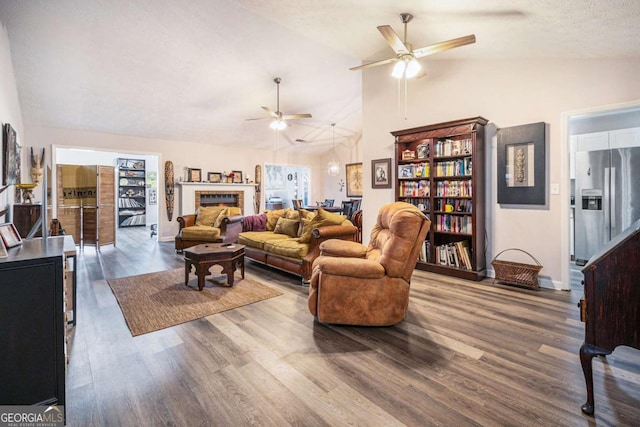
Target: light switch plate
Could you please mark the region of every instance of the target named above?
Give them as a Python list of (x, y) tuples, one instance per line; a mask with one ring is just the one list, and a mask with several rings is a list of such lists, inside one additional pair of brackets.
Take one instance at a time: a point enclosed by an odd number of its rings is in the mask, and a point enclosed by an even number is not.
[(557, 183), (552, 183), (551, 186), (551, 194), (554, 195), (559, 195), (560, 193), (560, 185)]

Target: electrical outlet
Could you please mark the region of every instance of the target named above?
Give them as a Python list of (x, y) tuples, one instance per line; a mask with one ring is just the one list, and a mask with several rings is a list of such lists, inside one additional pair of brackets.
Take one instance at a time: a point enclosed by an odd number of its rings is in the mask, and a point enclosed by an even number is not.
[(557, 183), (552, 183), (551, 186), (551, 194), (554, 195), (559, 195), (560, 193), (560, 185)]

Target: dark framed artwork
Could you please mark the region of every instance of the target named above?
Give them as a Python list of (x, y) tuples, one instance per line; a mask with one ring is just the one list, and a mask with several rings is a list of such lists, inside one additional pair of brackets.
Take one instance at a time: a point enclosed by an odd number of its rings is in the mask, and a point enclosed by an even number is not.
[(201, 182), (201, 169), (189, 168), (188, 169), (188, 181), (191, 182)]
[(242, 171), (239, 171), (233, 170), (231, 172), (233, 175), (232, 183), (242, 183), (243, 181), (243, 175)]
[(15, 131), (9, 123), (3, 125), (3, 185), (8, 185), (18, 183), (20, 182), (21, 164), (20, 151), (20, 147), (17, 142), (17, 137)]
[(498, 134), (497, 168), (498, 174), (498, 204), (526, 205), (546, 205), (547, 184), (546, 173), (546, 123), (541, 122), (499, 129)]
[(347, 197), (362, 197), (363, 193), (363, 163), (352, 163), (350, 164), (346, 164), (346, 179)]
[(6, 248), (11, 248), (18, 245), (22, 244), (22, 239), (13, 223), (5, 223), (0, 225), (0, 236)]
[(208, 172), (207, 181), (210, 183), (220, 183), (222, 180), (222, 173), (220, 172)]
[(391, 166), (391, 158), (384, 159), (372, 160), (371, 166), (372, 182), (372, 188), (391, 188), (392, 177), (391, 175), (392, 171)]

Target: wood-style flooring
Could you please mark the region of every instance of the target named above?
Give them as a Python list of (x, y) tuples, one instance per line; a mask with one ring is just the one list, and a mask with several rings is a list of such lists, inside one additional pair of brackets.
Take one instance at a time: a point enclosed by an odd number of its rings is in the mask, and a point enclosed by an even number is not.
[(580, 408), (587, 398), (578, 352), (585, 331), (576, 305), (583, 291), (530, 290), (494, 284), (490, 279), (477, 283), (417, 271), (414, 275), (407, 319), (397, 326), (381, 328), (351, 327), (317, 324), (308, 312), (306, 298), (308, 289), (300, 286), (298, 278), (247, 262), (247, 276), (282, 291), (284, 295), (174, 327), (132, 338), (113, 294), (104, 279), (172, 269), (183, 265), (182, 257), (174, 253), (173, 243), (157, 243), (145, 228), (134, 228), (119, 232), (117, 247), (104, 247), (99, 253), (87, 246), (78, 254), (78, 323), (72, 334), (67, 379), (67, 422), (69, 426), (348, 426), (640, 426), (640, 351), (619, 346), (606, 360), (594, 359), (595, 419), (582, 414)]

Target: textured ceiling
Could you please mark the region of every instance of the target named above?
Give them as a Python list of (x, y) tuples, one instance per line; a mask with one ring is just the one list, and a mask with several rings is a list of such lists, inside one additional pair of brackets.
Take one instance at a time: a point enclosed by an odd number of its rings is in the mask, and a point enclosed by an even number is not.
[(361, 73), (347, 70), (365, 60), (382, 59), (393, 54), (375, 27), (389, 24), (401, 35), (400, 12), (412, 12), (416, 17), (409, 26), (409, 40), (417, 47), (473, 33), (478, 43), (428, 57), (424, 61), (454, 58), (580, 58), (639, 57), (640, 0), (488, 0), (484, 1), (294, 0), (191, 0), (187, 1), (153, 0), (0, 0), (0, 21), (7, 27), (24, 123), (164, 139), (223, 144), (241, 144), (264, 148), (273, 147), (274, 133), (267, 127), (269, 120), (248, 121), (244, 119), (267, 116), (260, 106), (276, 109), (276, 90), (273, 77), (282, 77), (280, 107), (284, 114), (311, 113), (314, 118), (296, 121), (280, 135), (286, 149), (324, 150), (331, 146), (331, 122), (336, 122), (337, 141), (358, 138), (361, 130)]

